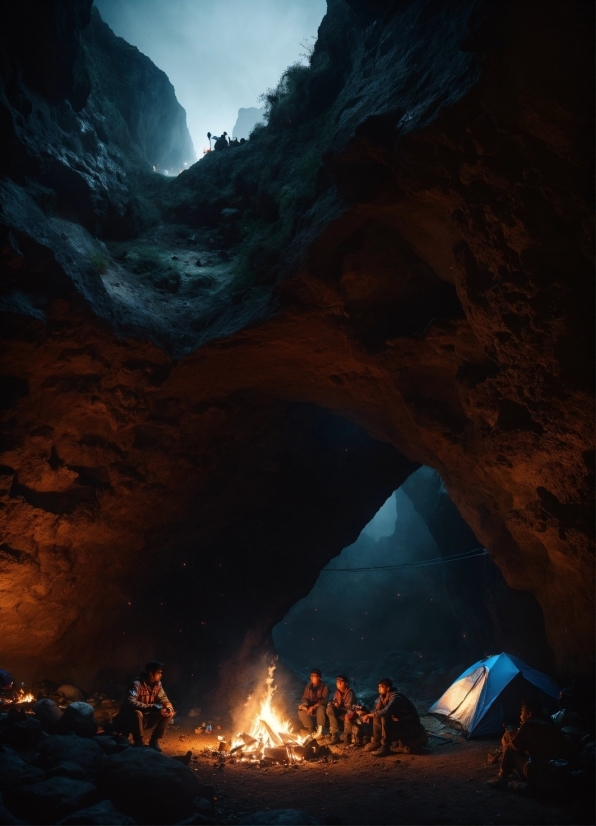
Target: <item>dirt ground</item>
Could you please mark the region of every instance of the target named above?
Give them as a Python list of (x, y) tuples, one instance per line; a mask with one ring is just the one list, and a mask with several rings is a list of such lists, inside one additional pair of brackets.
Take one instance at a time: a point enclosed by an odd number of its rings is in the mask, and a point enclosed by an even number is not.
[[(195, 719), (181, 718), (167, 733), (163, 741), (164, 752), (172, 756), (180, 756), (191, 750), (193, 755), (191, 766), (203, 784), (213, 784), (216, 790), (218, 812), (222, 822), (236, 823), (255, 811), (290, 808), (306, 811), (321, 823), (362, 824), (480, 824), (594, 824), (589, 804), (580, 802), (558, 805), (487, 788), (484, 781), (496, 775), (495, 766), (487, 762), (488, 751), (497, 741), (466, 741), (459, 737), (450, 737), (448, 742), (431, 736), (426, 754), (420, 755), (398, 755), (382, 758), (342, 746), (333, 748), (333, 756), (322, 762), (303, 762), (298, 765), (262, 767), (244, 762), (220, 761), (213, 751), (218, 746), (217, 735), (228, 736), (232, 733), (222, 730), (209, 734), (194, 735)], [(432, 720), (424, 718), (427, 729), (433, 728)]]

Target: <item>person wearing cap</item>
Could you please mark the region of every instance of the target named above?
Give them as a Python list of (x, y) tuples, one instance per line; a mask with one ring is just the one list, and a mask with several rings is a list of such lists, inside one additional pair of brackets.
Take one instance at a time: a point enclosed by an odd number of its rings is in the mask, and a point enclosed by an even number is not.
[(427, 744), (428, 737), (422, 725), (417, 711), (412, 702), (403, 694), (393, 687), (393, 681), (389, 678), (382, 678), (378, 686), (379, 696), (373, 712), (361, 716), (363, 723), (372, 721), (373, 735), (371, 743), (366, 747), (366, 751), (374, 752), (377, 757), (391, 755), (391, 742), (399, 740), (399, 749), (403, 752), (415, 751)]
[(301, 703), (298, 708), (298, 715), (303, 728), (307, 729), (308, 733), (312, 735), (315, 729), (315, 721), (317, 726), (316, 737), (321, 736), (326, 723), (326, 707), (328, 702), (329, 692), (327, 684), (322, 681), (322, 675), (320, 670), (315, 668), (310, 672), (310, 680), (305, 687), (302, 698)]
[(356, 704), (356, 695), (349, 685), (347, 675), (341, 674), (336, 677), (336, 689), (333, 697), (331, 701), (327, 706), (327, 714), (331, 736), (330, 745), (336, 744), (340, 743), (339, 725), (341, 721), (343, 725), (346, 744), (350, 744), (352, 736), (352, 725), (351, 718), (353, 715), (353, 708)]

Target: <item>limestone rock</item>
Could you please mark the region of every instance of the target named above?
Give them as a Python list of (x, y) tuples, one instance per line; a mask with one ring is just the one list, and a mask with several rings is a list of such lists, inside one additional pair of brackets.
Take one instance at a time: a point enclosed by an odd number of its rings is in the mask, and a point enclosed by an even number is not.
[(97, 730), (97, 724), (94, 714), (94, 709), (90, 704), (80, 701), (75, 701), (70, 704), (57, 724), (57, 731), (61, 734), (68, 734), (72, 733), (82, 737), (93, 737)]
[(2, 792), (16, 786), (36, 783), (44, 779), (44, 773), (43, 771), (28, 764), (19, 757), (15, 753), (11, 754), (0, 752), (0, 792)]
[(84, 769), (79, 764), (72, 761), (62, 761), (46, 771), (47, 778), (58, 777), (64, 777), (76, 780), (81, 780), (86, 781), (90, 779)]
[(62, 777), (56, 777), (32, 785), (20, 786), (4, 792), (4, 802), (11, 812), (33, 824), (45, 824), (57, 821), (76, 811), (94, 803), (97, 798), (97, 790), (92, 784)]
[(41, 723), (44, 730), (50, 734), (54, 733), (59, 722), (64, 712), (54, 701), (49, 698), (44, 698), (34, 703), (33, 708), (36, 717)]
[(0, 729), (0, 743), (8, 745), (14, 748), (18, 751), (30, 748), (36, 745), (44, 735), (43, 729), (40, 721), (34, 718), (30, 718), (4, 727)]
[(48, 738), (42, 745), (36, 764), (47, 771), (65, 762), (78, 764), (87, 774), (91, 778), (95, 777), (96, 772), (104, 758), (104, 753), (95, 740), (90, 738), (77, 736), (75, 733), (67, 735), (54, 735)]
[(242, 824), (261, 824), (261, 826), (311, 826), (320, 822), (315, 819), (306, 812), (293, 809), (275, 809), (256, 812), (241, 821)]
[(109, 756), (100, 768), (97, 780), (101, 794), (107, 797), (121, 810), (141, 823), (148, 822), (159, 824), (168, 824), (175, 823), (191, 815), (194, 810), (194, 798), (200, 795), (201, 786), (194, 772), (179, 762), (147, 748), (148, 749), (130, 749), (122, 754)]
[(109, 800), (103, 800), (98, 803), (90, 807), (75, 812), (60, 821), (59, 824), (68, 824), (74, 826), (118, 826), (134, 826), (135, 820), (117, 811), (113, 805)]

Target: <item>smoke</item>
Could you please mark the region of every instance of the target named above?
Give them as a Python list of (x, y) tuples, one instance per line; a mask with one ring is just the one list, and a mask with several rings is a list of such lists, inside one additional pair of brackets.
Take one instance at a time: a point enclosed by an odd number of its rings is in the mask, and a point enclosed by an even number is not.
[(178, 100), (186, 110), (188, 124), (198, 158), (207, 144), (206, 132), (220, 135), (224, 130), (231, 134), (240, 108), (258, 106), (258, 95), (275, 85), (286, 67), (299, 59), (304, 49), (300, 44), (317, 33), (318, 26), (326, 10), (326, 0), (181, 0), (94, 0), (99, 12), (115, 33), (137, 47), (167, 74), (175, 89)]

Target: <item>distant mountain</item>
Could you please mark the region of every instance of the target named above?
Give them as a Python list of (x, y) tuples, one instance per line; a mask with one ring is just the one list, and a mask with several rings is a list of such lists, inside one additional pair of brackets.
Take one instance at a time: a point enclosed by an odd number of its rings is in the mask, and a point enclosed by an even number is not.
[(241, 139), (243, 138), (248, 139), (251, 132), (256, 124), (264, 120), (264, 109), (254, 107), (248, 108), (239, 108), (238, 117), (232, 133), (233, 138)]

